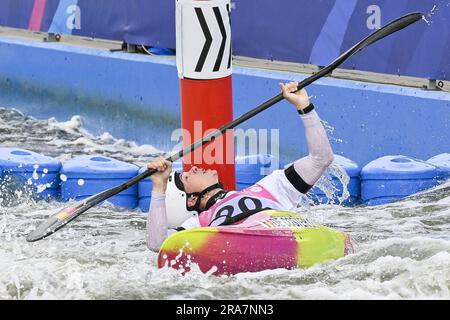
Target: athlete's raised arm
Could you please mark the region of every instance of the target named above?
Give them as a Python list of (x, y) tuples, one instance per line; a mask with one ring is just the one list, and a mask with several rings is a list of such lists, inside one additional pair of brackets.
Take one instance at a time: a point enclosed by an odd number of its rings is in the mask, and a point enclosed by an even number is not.
[(315, 184), (327, 168), (333, 162), (334, 156), (327, 135), (318, 115), (309, 99), (307, 92), (303, 89), (295, 93), (291, 93), (295, 91), (298, 84), (297, 82), (292, 82), (287, 84), (280, 84), (285, 99), (295, 105), (305, 126), (306, 139), (309, 151), (308, 155), (295, 161), (292, 167), (286, 169), (286, 175), (291, 182), (295, 182), (296, 187), (300, 192), (305, 193)]

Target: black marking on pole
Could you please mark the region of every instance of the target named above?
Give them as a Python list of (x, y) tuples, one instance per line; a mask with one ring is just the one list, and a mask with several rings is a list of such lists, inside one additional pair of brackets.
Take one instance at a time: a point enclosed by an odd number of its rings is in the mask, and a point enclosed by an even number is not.
[[(230, 45), (229, 56), (227, 69), (229, 69), (231, 68), (232, 54), (232, 50), (231, 33), (230, 36)], [(231, 13), (230, 4), (228, 4), (226, 5), (227, 9), (229, 18), (229, 22), (231, 26)]]
[(213, 7), (213, 10), (220, 29), (220, 31), (222, 35), (222, 41), (216, 61), (213, 71), (216, 72), (220, 70), (220, 66), (222, 62), (226, 43), (227, 39), (227, 36), (224, 24), (221, 13), (219, 7)]
[(195, 8), (196, 13), (206, 40), (200, 56), (195, 69), (195, 72), (201, 72), (203, 68), (205, 62), (211, 46), (213, 39), (212, 37), (201, 8)]

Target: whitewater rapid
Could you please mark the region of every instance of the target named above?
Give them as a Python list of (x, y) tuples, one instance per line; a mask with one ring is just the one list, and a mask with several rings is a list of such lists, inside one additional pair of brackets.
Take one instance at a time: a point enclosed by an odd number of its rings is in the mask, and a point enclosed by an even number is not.
[[(357, 242), (355, 253), (335, 261), (330, 261), (307, 269), (287, 270), (269, 270), (257, 273), (244, 273), (229, 277), (215, 277), (195, 269), (185, 276), (172, 269), (156, 269), (156, 254), (146, 249), (145, 238), (146, 215), (138, 210), (120, 209), (107, 204), (92, 208), (78, 219), (45, 240), (33, 243), (25, 242), (25, 236), (47, 217), (66, 205), (57, 201), (37, 202), (25, 192), (8, 194), (5, 189), (0, 189), (4, 201), (0, 205), (0, 299), (450, 299), (450, 181), (437, 187), (399, 202), (383, 206), (350, 208), (333, 205), (308, 206), (302, 214), (320, 223), (348, 232)], [(22, 147), (65, 161), (76, 155), (99, 153), (141, 166), (164, 152), (148, 145), (138, 145), (134, 142), (116, 139), (107, 133), (95, 137), (84, 129), (81, 117), (74, 117), (66, 122), (59, 122), (54, 119), (38, 120), (12, 109), (0, 108), (0, 147)]]

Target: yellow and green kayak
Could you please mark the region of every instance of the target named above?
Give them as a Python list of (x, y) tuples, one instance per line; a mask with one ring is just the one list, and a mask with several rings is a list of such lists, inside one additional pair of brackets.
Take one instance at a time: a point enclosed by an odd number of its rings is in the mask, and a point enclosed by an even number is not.
[(264, 270), (281, 268), (292, 269), (302, 267), (308, 267), (332, 259), (337, 259), (353, 252), (353, 247), (351, 237), (343, 232), (314, 223), (296, 213), (273, 210), (268, 210), (257, 213), (238, 224), (227, 226), (196, 228), (175, 233), (168, 237), (162, 245), (158, 257), (158, 267), (171, 267), (186, 272), (191, 269), (192, 264), (197, 264), (202, 272), (211, 272), (216, 275), (225, 274), (229, 275), (244, 272), (256, 272)]

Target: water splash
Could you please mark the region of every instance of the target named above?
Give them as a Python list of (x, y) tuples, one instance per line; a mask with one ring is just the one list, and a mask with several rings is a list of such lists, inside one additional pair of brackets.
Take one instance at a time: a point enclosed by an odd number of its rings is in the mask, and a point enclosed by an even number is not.
[[(350, 198), (350, 193), (348, 189), (350, 178), (345, 169), (339, 163), (333, 162), (317, 182), (311, 192), (308, 193), (309, 198), (318, 203), (323, 204), (333, 204), (342, 205), (346, 200)], [(322, 197), (319, 191), (320, 191), (325, 195)]]
[[(437, 5), (434, 5), (430, 12), (428, 14), (424, 15), (422, 15), (422, 20), (424, 20), (427, 24), (428, 26), (432, 26), (430, 25), (434, 22), (431, 19), (433, 16), (434, 15), (437, 13), (438, 9)], [(427, 15), (428, 19), (426, 17)]]
[(334, 136), (334, 132), (335, 128), (326, 121), (322, 119), (321, 118), (321, 122), (325, 129), (329, 137), (330, 141), (333, 141), (337, 143), (342, 143), (343, 141), (342, 139), (336, 138)]
[(14, 207), (20, 204), (27, 204), (34, 205), (38, 200), (38, 193), (36, 189), (30, 184), (23, 179), (12, 175), (6, 174), (0, 182), (0, 214), (2, 213), (2, 209)]

